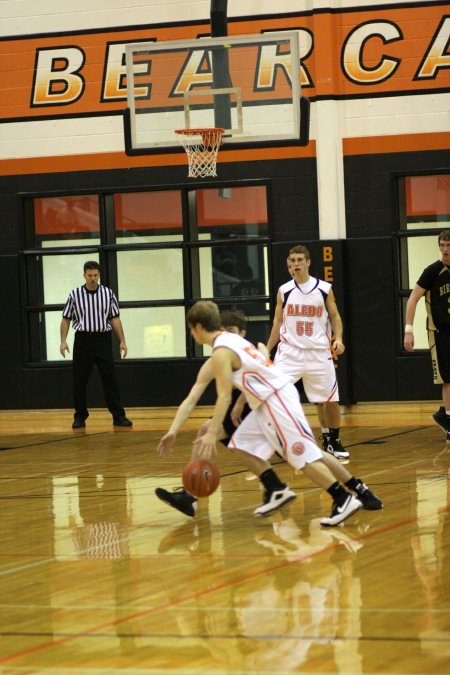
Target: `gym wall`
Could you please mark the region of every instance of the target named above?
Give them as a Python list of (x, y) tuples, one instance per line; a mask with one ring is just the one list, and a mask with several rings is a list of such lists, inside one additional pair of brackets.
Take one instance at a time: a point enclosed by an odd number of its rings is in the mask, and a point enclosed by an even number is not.
[[(305, 242), (312, 248), (317, 274), (325, 274), (324, 245), (333, 247), (333, 282), (344, 319), (347, 352), (338, 369), (344, 402), (384, 400), (439, 399), (440, 393), (431, 383), (431, 368), (427, 352), (402, 353), (398, 257), (399, 214), (398, 177), (415, 174), (449, 173), (450, 57), (446, 51), (450, 29), (447, 2), (412, 2), (366, 3), (336, 0), (318, 8), (317, 2), (284, 0), (277, 3), (261, 0), (242, 3), (228, 2), (230, 35), (298, 29), (302, 63), (302, 93), (311, 100), (310, 144), (224, 152), (219, 155), (219, 176), (208, 185), (226, 185), (230, 182), (261, 179), (268, 185), (271, 238), (270, 275), (272, 299), (282, 278), (288, 245)], [(52, 2), (26, 3), (4, 0), (0, 47), (2, 53), (0, 163), (0, 266), (3, 292), (0, 301), (5, 324), (0, 359), (4, 375), (0, 389), (0, 405), (5, 408), (71, 407), (71, 364), (31, 364), (25, 356), (29, 333), (27, 307), (28, 289), (24, 269), (24, 195), (62, 192), (164, 187), (187, 184), (186, 156), (182, 151), (165, 155), (127, 156), (124, 148), (123, 113), (126, 103), (123, 54), (127, 41), (189, 39), (209, 34), (209, 1), (148, 3), (140, 7), (110, 0), (107, 10), (101, 0), (79, 0), (62, 4)], [(126, 405), (175, 405), (183, 398), (199, 365), (199, 360), (118, 362), (118, 373)], [(99, 381), (93, 378), (92, 405), (103, 405)]]

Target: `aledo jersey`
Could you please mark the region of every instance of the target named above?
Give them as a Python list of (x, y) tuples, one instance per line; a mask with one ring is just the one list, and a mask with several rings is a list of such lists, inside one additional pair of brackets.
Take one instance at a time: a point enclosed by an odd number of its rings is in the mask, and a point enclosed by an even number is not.
[(241, 367), (233, 373), (233, 384), (244, 393), (251, 408), (256, 408), (271, 395), (289, 383), (291, 379), (282, 373), (260, 352), (249, 342), (237, 334), (222, 332), (216, 336), (213, 345), (214, 350), (225, 347), (236, 353), (241, 360)]
[(280, 341), (296, 346), (302, 349), (325, 349), (329, 350), (331, 338), (331, 324), (325, 304), (332, 285), (322, 280), (310, 277), (307, 283), (299, 285), (294, 279), (278, 288), (282, 298), (283, 318), (280, 330)]

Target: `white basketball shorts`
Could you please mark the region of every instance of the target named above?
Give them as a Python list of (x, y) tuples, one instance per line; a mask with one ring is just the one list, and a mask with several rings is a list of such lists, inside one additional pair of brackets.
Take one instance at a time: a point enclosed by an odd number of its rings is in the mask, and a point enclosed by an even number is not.
[(281, 371), (290, 377), (294, 383), (301, 379), (306, 396), (311, 403), (334, 402), (339, 401), (339, 394), (336, 371), (330, 349), (301, 349), (280, 341), (273, 364)]
[(251, 411), (239, 426), (231, 438), (228, 447), (239, 449), (265, 460), (269, 460), (275, 451), (279, 452), (289, 464), (295, 468), (300, 469), (305, 465), (321, 459), (322, 453), (315, 440), (309, 424), (303, 411), (297, 390), (293, 384), (287, 384), (281, 389), (274, 393), (257, 408)]

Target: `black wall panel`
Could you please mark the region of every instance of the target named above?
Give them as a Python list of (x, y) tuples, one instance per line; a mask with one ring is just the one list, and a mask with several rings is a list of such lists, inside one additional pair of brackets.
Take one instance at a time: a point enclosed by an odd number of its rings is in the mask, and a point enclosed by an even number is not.
[[(69, 364), (49, 368), (29, 367), (25, 364), (23, 346), (26, 335), (24, 294), (21, 290), (20, 251), (23, 247), (23, 225), (21, 193), (46, 193), (58, 191), (136, 188), (225, 185), (232, 181), (267, 180), (273, 245), (270, 273), (274, 291), (286, 278), (286, 254), (291, 244), (306, 243), (312, 252), (312, 274), (326, 279), (330, 266), (323, 258), (323, 245), (328, 244), (333, 247), (332, 282), (344, 324), (345, 356), (339, 360), (338, 374), (342, 401), (415, 400), (440, 398), (439, 388), (432, 386), (428, 353), (418, 353), (411, 356), (402, 354), (399, 315), (396, 293), (398, 286), (392, 243), (399, 228), (396, 186), (398, 175), (449, 169), (448, 153), (444, 151), (345, 157), (344, 162), (347, 223), (347, 240), (340, 242), (320, 242), (319, 233), (316, 164), (315, 158), (218, 163), (218, 178), (208, 181), (188, 181), (186, 165), (181, 166), (0, 177), (0, 256), (2, 291), (0, 298), (0, 310), (8, 323), (0, 349), (0, 405), (4, 408), (72, 407), (71, 369)], [(125, 406), (177, 405), (188, 392), (201, 362), (135, 362), (127, 360), (118, 364), (118, 373)], [(97, 376), (92, 379), (90, 394), (94, 405), (104, 406), (101, 389)], [(204, 399), (210, 403), (213, 395), (211, 388)]]
[(399, 231), (398, 209), (396, 185), (398, 176), (417, 173), (426, 173), (431, 171), (450, 170), (449, 151), (438, 151), (348, 156), (344, 160), (346, 216), (347, 238), (389, 236)]
[(397, 400), (396, 351), (399, 328), (395, 320), (396, 312), (395, 282), (393, 268), (392, 242), (390, 238), (374, 238), (346, 240), (347, 264), (345, 275), (347, 290), (346, 321), (351, 347), (350, 372), (356, 401)]
[(397, 396), (398, 400), (440, 400), (442, 397), (442, 385), (433, 385), (433, 375), (430, 354), (428, 350), (424, 351), (421, 350), (412, 354), (405, 354), (396, 358), (397, 386)]
[[(180, 361), (160, 362), (139, 362), (125, 360), (117, 364), (116, 371), (123, 404), (127, 407), (148, 407), (179, 405), (191, 387), (202, 362), (198, 360), (191, 362)], [(60, 366), (48, 368), (30, 367), (24, 369), (24, 396), (23, 407), (28, 409), (51, 408), (73, 408), (72, 389), (72, 372), (71, 363)], [(105, 403), (99, 375), (95, 367), (88, 385), (88, 407), (105, 407)], [(204, 394), (202, 402), (206, 404), (212, 401), (212, 386)]]
[(429, 353), (425, 351), (408, 354), (403, 350), (398, 296), (399, 281), (394, 248), (397, 234), (400, 228), (397, 189), (398, 176), (450, 170), (449, 152), (439, 151), (352, 156), (344, 158), (347, 238), (345, 243), (348, 256), (346, 275), (347, 292), (349, 297), (347, 323), (350, 329), (351, 351), (351, 378), (353, 382), (355, 399), (359, 401), (386, 400), (440, 400), (441, 388), (433, 385)]
[(1, 370), (0, 383), (0, 407), (6, 409), (18, 409), (22, 407), (23, 398), (22, 343), (22, 335), (19, 284), (19, 268), (17, 255), (1, 255), (0, 260), (0, 284), (1, 292), (0, 296), (2, 323), (2, 330), (0, 344), (0, 366)]
[[(288, 170), (294, 174), (287, 177), (280, 177), (278, 174), (271, 179), (271, 206), (273, 229), (273, 242), (290, 241), (298, 237), (304, 240), (319, 239), (319, 233), (317, 191), (317, 180), (315, 168), (315, 160), (297, 161), (296, 165), (290, 166), (288, 161), (284, 167), (284, 171)], [(280, 168), (277, 163), (272, 163), (272, 171)]]
[[(1, 361), (9, 380), (1, 379), (0, 390), (0, 404), (5, 408), (72, 408), (72, 377), (70, 364), (47, 368), (27, 367), (22, 356), (20, 318), (25, 318), (25, 296), (19, 294), (21, 280), (17, 260), (23, 247), (23, 222), (21, 193), (46, 193), (60, 191), (109, 189), (114, 190), (133, 187), (152, 188), (159, 186), (173, 188), (178, 186), (207, 187), (223, 185), (230, 181), (263, 179), (269, 182), (269, 207), (274, 241), (290, 240), (295, 237), (318, 238), (318, 229), (315, 158), (296, 160), (244, 162), (238, 164), (224, 163), (218, 166), (219, 177), (211, 181), (188, 181), (187, 166), (144, 168), (128, 170), (99, 171), (0, 177), (2, 228), (0, 232), (0, 252), (15, 255), (14, 267), (4, 268), (5, 280), (13, 290), (12, 294), (1, 294), (0, 299), (0, 310), (4, 316), (12, 316), (14, 328), (5, 343)], [(193, 382), (200, 366), (200, 361), (188, 362), (184, 361), (136, 362), (127, 360), (118, 364), (118, 377), (125, 406), (143, 406), (176, 405), (184, 398)], [(94, 407), (105, 405), (98, 375), (94, 372), (89, 387), (89, 395)], [(215, 394), (210, 386), (204, 397), (204, 403), (211, 403)], [(11, 392), (10, 381), (14, 383)]]

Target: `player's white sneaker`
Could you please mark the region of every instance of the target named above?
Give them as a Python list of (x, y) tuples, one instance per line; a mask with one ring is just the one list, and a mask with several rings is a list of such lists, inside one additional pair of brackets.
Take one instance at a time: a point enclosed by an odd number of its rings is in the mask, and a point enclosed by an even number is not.
[(362, 508), (362, 502), (355, 497), (349, 494), (346, 500), (342, 506), (339, 506), (334, 502), (331, 515), (320, 520), (321, 526), (336, 526), (343, 522), (361, 508)]
[(288, 503), (296, 498), (296, 494), (287, 486), (282, 489), (276, 490), (270, 493), (266, 491), (263, 504), (256, 508), (253, 512), (255, 516), (266, 516)]

